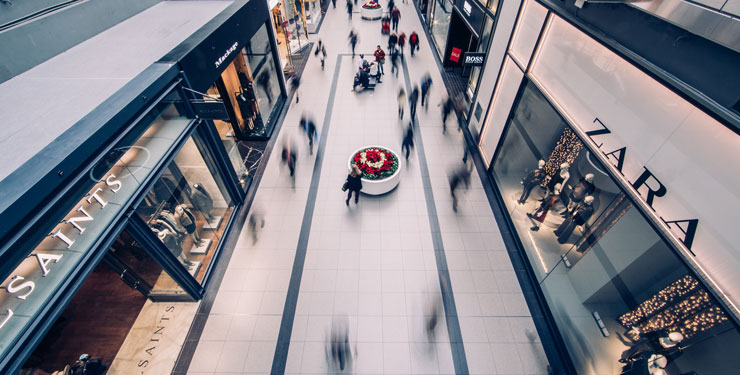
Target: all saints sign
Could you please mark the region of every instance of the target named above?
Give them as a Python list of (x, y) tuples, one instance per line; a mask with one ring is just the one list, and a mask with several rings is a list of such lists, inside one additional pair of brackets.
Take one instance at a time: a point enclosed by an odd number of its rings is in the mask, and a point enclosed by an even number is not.
[[(51, 246), (40, 246), (27, 258), (35, 258), (34, 266), (30, 267), (22, 263), (13, 273), (4, 285), (0, 286), (10, 298), (19, 302), (28, 301), (46, 277), (52, 274), (64, 257), (64, 250), (68, 250), (84, 235), (89, 224), (95, 220), (94, 212), (99, 212), (107, 206), (109, 201), (108, 195), (117, 193), (123, 186), (121, 181), (113, 174), (109, 174), (94, 187), (53, 231), (49, 234), (50, 240), (56, 242)], [(14, 303), (12, 307), (7, 306), (9, 301), (5, 299), (5, 306), (0, 307), (0, 331), (12, 320), (19, 303)]]

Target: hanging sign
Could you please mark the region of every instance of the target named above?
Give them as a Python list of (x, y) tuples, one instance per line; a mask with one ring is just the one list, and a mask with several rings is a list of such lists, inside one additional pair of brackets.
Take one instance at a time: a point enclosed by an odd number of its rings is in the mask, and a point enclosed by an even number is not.
[(464, 54), (463, 65), (468, 66), (482, 66), (484, 63), (485, 57), (485, 53), (467, 52)]
[(450, 60), (457, 63), (458, 62), (459, 62), (462, 52), (462, 50), (458, 48), (454, 47), (453, 47), (451, 51)]

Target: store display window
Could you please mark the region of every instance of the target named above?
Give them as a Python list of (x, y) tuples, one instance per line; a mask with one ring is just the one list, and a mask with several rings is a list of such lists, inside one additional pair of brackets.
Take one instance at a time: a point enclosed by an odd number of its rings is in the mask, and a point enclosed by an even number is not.
[(431, 29), (433, 38), (439, 54), (440, 56), (444, 56), (446, 45), (450, 21), (453, 10), (453, 3), (449, 0), (436, 0)]
[(198, 282), (202, 282), (207, 268), (212, 259), (234, 206), (222, 183), (217, 178), (218, 174), (213, 167), (207, 164), (200, 149), (193, 140), (189, 138), (156, 182), (136, 211), (157, 237)]
[(641, 374), (734, 373), (740, 365), (740, 358), (733, 353), (740, 344), (740, 334), (727, 313), (671, 246), (649, 222), (588, 148), (533, 83), (528, 82), (522, 89), (491, 166), (491, 172), (499, 188), (509, 214), (579, 374)]

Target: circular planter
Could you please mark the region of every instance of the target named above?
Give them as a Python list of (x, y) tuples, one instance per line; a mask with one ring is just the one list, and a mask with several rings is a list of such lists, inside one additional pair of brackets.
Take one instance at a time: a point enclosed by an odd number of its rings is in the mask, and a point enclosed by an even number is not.
[(362, 177), (362, 193), (370, 195), (381, 195), (389, 192), (395, 188), (399, 184), (402, 167), (402, 162), (398, 154), (387, 147), (375, 145), (368, 145), (360, 148), (354, 151), (349, 158), (348, 163), (348, 170), (351, 171), (354, 156), (359, 152), (365, 149), (373, 147), (381, 148), (389, 151), (398, 159), (398, 167), (394, 173), (390, 176), (382, 179), (370, 180)]
[(376, 20), (381, 18), (383, 13), (383, 9), (382, 6), (377, 8), (372, 9), (368, 9), (363, 7), (360, 7), (360, 11), (361, 15), (362, 18), (368, 20)]

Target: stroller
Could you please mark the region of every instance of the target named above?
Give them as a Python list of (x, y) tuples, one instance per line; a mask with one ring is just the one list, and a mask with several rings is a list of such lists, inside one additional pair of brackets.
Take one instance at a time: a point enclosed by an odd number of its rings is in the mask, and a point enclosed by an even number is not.
[(384, 16), (381, 20), (381, 34), (385, 35), (389, 35), (390, 33), (390, 19), (388, 16)]

